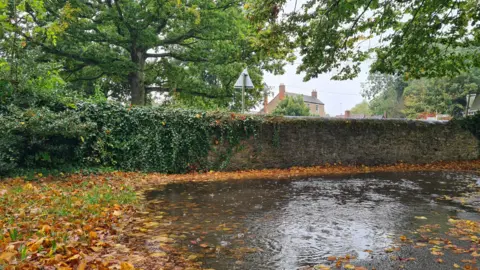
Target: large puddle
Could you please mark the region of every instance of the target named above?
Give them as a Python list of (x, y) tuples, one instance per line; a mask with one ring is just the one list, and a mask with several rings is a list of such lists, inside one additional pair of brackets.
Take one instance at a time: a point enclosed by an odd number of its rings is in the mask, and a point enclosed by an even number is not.
[[(457, 196), (476, 187), (477, 176), (468, 174), (438, 173), (425, 172), (421, 173), (382, 173), (314, 178), (299, 180), (263, 180), (170, 184), (146, 193), (151, 208), (161, 221), (154, 229), (158, 239), (183, 251), (188, 259), (201, 261), (204, 268), (225, 269), (296, 269), (328, 262), (327, 257), (348, 254), (367, 265), (373, 254), (383, 252), (399, 236), (413, 231), (423, 224), (445, 224), (451, 217), (477, 219), (477, 214), (452, 202), (436, 200), (443, 195)], [(422, 263), (408, 269), (423, 269)], [(433, 265), (430, 269), (440, 269)]]

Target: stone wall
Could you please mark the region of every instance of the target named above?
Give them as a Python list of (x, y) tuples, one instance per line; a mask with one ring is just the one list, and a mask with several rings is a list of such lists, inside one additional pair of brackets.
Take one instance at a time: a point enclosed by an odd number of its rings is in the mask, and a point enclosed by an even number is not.
[[(477, 159), (479, 151), (479, 145), (476, 137), (453, 122), (448, 123), (398, 120), (344, 119), (298, 118), (275, 118), (261, 123), (256, 136), (242, 142), (235, 150), (225, 168), (227, 170), (274, 168), (284, 168), (296, 166), (311, 166), (336, 163), (358, 165), (362, 164), (367, 165), (393, 164), (398, 162), (413, 163), (426, 163), (438, 161), (465, 160)], [(217, 156), (223, 147), (216, 147), (209, 157)]]

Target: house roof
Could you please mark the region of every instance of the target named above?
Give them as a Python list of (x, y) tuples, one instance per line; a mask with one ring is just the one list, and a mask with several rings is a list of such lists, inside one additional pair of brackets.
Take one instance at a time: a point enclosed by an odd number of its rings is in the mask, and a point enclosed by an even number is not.
[(324, 103), (317, 98), (314, 98), (316, 97), (301, 94), (286, 92), (285, 95), (288, 96), (292, 97), (299, 96), (303, 96), (304, 103), (305, 102), (316, 104), (324, 105)]

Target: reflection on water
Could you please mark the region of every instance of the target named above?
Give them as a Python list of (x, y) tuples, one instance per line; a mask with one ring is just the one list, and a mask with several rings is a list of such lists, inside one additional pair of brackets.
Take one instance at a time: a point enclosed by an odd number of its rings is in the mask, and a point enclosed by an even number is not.
[(436, 201), (435, 197), (445, 195), (454, 196), (471, 189), (478, 179), (473, 175), (425, 172), (421, 173), (384, 173), (316, 178), (286, 181), (268, 180), (175, 184), (168, 185), (160, 190), (148, 192), (147, 197), (159, 212), (163, 211), (173, 221), (162, 225), (160, 233), (168, 232), (178, 245), (193, 253), (200, 253), (205, 266), (217, 269), (261, 269), (292, 269), (324, 262), (328, 256), (350, 254), (366, 260), (369, 254), (363, 250), (384, 250), (391, 242), (392, 236), (397, 236), (422, 224), (415, 216), (426, 216), (430, 223), (443, 222), (450, 216), (458, 215), (457, 206)]

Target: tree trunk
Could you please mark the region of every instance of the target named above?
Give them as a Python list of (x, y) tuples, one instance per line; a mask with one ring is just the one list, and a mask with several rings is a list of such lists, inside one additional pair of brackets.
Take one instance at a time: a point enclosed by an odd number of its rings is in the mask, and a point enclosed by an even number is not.
[(128, 78), (130, 86), (131, 92), (131, 105), (145, 105), (145, 74), (144, 72), (146, 56), (146, 52), (133, 48), (131, 54), (131, 58), (133, 62), (137, 65), (136, 70), (129, 73)]

